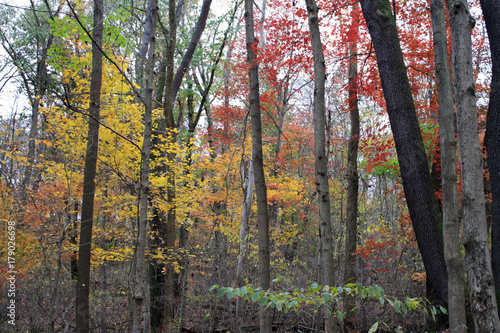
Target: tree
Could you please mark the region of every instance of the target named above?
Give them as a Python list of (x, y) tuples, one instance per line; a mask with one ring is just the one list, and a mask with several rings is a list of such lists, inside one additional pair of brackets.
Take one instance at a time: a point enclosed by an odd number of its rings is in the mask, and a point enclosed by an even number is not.
[[(269, 222), (267, 196), (267, 190), (264, 169), (264, 159), (262, 147), (262, 136), (261, 111), (259, 89), (259, 68), (257, 58), (258, 43), (254, 31), (253, 0), (245, 0), (245, 18), (246, 46), (249, 81), (249, 104), (252, 127), (252, 161), (254, 172), (254, 178), (257, 208), (259, 261), (259, 285), (262, 289), (266, 290), (270, 289), (270, 266), (269, 243)], [(261, 305), (259, 318), (260, 326), (260, 332), (267, 333), (271, 333), (272, 319), (272, 312)]]
[[(32, 182), (32, 177), (36, 154), (36, 143), (39, 136), (39, 116), (40, 102), (49, 87), (50, 77), (47, 67), (48, 50), (52, 47), (54, 36), (49, 30), (50, 21), (57, 17), (62, 9), (62, 4), (54, 11), (48, 2), (45, 2), (45, 8), (41, 9), (33, 0), (30, 3), (30, 10), (20, 23), (21, 27), (24, 26), (27, 36), (14, 31), (10, 32), (14, 41), (9, 41), (6, 30), (0, 29), (0, 37), (2, 41), (2, 46), (10, 58), (12, 63), (17, 69), (22, 81), (25, 90), (31, 106), (31, 123), (28, 144), (27, 162), (25, 168), (22, 182), (25, 189), (22, 194), (22, 200), (25, 201), (27, 194)], [(36, 42), (35, 53), (31, 45), (27, 51), (24, 46), (16, 40), (23, 38), (33, 38)], [(39, 12), (47, 13), (40, 16)], [(36, 63), (31, 64), (33, 58)], [(32, 13), (32, 17), (28, 16)], [(36, 68), (35, 72), (32, 68)]]
[[(146, 248), (148, 218), (149, 196), (150, 157), (152, 128), (153, 92), (153, 81), (155, 60), (156, 30), (158, 11), (158, 5), (157, 0), (152, 0), (148, 2), (146, 17), (146, 26), (143, 37), (143, 42), (140, 54), (139, 53), (140, 64), (136, 70), (139, 78), (139, 84), (144, 87), (142, 96), (139, 96), (144, 104), (144, 135), (141, 156), (142, 160), (139, 201), (139, 209), (138, 232), (136, 250), (136, 257), (134, 289), (134, 298), (135, 302), (133, 312), (133, 332), (141, 332), (142, 312), (143, 303), (145, 296), (145, 266), (146, 260), (145, 256)], [(146, 77), (145, 83), (142, 79), (143, 75), (143, 65), (147, 58)], [(145, 327), (144, 331), (148, 331), (150, 327)], [(150, 322), (148, 317), (145, 323)], [(151, 312), (145, 311), (148, 315)]]
[(439, 118), (440, 140), (442, 196), (443, 227), (444, 252), (446, 260), (448, 274), (449, 306), (449, 327), (454, 332), (466, 332), (465, 301), (465, 292), (464, 288), (465, 278), (463, 263), (461, 258), (460, 243), (460, 234), (457, 183), (455, 131), (455, 118), (453, 98), (453, 90), (451, 81), (446, 32), (444, 3), (440, 0), (431, 0), (431, 9), (433, 24), (434, 51), (436, 71), (436, 75), (439, 103)]
[(381, 81), (397, 152), (406, 199), (413, 226), (426, 272), (429, 286), (428, 297), (437, 299), (444, 304), (448, 304), (447, 276), (441, 232), (439, 228), (439, 214), (436, 198), (433, 190), (425, 151), (405, 66), (397, 32), (395, 20), (388, 0), (379, 0), (375, 1), (361, 0), (361, 5), (368, 29), (374, 45)]
[(93, 219), (94, 211), (95, 180), (99, 141), (99, 121), (101, 97), (102, 71), (102, 50), (103, 30), (104, 26), (103, 21), (103, 0), (94, 0), (94, 7), (93, 29), (92, 40), (92, 69), (91, 78), (89, 116), (89, 126), (87, 140), (87, 150), (85, 156), (85, 162), (83, 184), (82, 209), (78, 261), (78, 269), (76, 303), (76, 322), (77, 332), (90, 332), (89, 324), (90, 320), (89, 309), (90, 273)]
[[(348, 191), (347, 198), (346, 234), (345, 245), (344, 283), (356, 283), (356, 258), (355, 253), (357, 246), (357, 228), (358, 206), (358, 170), (357, 166), (358, 160), (358, 152), (360, 132), (360, 119), (358, 103), (357, 82), (358, 69), (357, 66), (357, 58), (358, 28), (356, 24), (356, 17), (359, 11), (359, 7), (355, 4), (352, 9), (351, 17), (353, 21), (349, 34), (351, 39), (349, 53), (348, 96), (348, 101), (350, 116), (350, 121), (351, 131), (348, 145), (347, 160)], [(351, 317), (350, 313), (355, 310), (355, 298), (347, 298), (345, 304), (344, 310), (347, 315), (348, 321)]]
[(471, 32), (475, 22), (469, 11), (467, 1), (459, 0), (448, 0), (447, 4), (450, 21), (452, 45), (451, 57), (452, 61), (453, 81), (457, 114), (457, 132), (461, 166), (462, 183), (463, 241), (465, 253), (465, 261), (471, 304), (471, 310), (476, 331), (481, 332), (497, 332), (500, 327), (491, 266), (486, 219), (483, 179), (483, 161), (479, 139), (479, 133), (472, 61), (472, 42)]
[[(175, 50), (176, 46), (178, 13), (183, 4), (182, 1), (177, 9), (175, 0), (170, 0), (168, 8), (168, 34), (166, 40), (164, 59), (161, 65), (160, 76), (156, 95), (156, 103), (163, 104), (163, 116), (167, 134), (164, 138), (171, 149), (167, 149), (166, 158), (167, 163), (161, 168), (166, 170), (167, 183), (164, 189), (168, 206), (166, 214), (166, 222), (162, 221), (162, 214), (156, 213), (153, 229), (157, 236), (156, 244), (170, 256), (174, 253), (176, 236), (176, 176), (174, 168), (176, 156), (176, 151), (172, 147), (176, 146), (177, 137), (182, 118), (182, 112), (178, 111), (177, 120), (174, 115), (174, 107), (178, 92), (205, 27), (212, 0), (204, 0), (201, 10), (188, 47), (178, 68), (175, 72)], [(158, 297), (152, 297), (154, 304), (158, 310), (153, 321), (153, 328), (165, 330), (170, 333), (173, 329), (174, 309), (174, 261), (167, 263), (164, 272), (162, 268), (152, 276), (153, 283), (159, 282), (162, 296)]]
[(500, 131), (500, 48), (500, 28), (499, 24), (500, 8), (500, 3), (496, 1), (486, 0), (481, 0), (481, 5), (484, 17), (490, 45), (492, 64), (492, 72), (490, 98), (487, 118), (485, 143), (487, 148), (487, 158), (492, 191), (492, 227), (491, 231), (492, 253), (492, 267), (497, 297), (500, 293), (500, 138), (498, 134)]
[[(318, 9), (315, 0), (306, 0), (308, 19), (314, 63), (314, 144), (315, 173), (317, 198), (319, 207), (319, 247), (320, 283), (324, 285), (334, 286), (333, 259), (333, 240), (331, 223), (330, 200), (329, 181), (327, 163), (327, 156), (325, 150), (326, 125), (325, 114), (325, 83), (326, 79), (324, 58), (319, 27), (318, 16)], [(330, 333), (336, 330), (336, 324), (333, 315), (324, 309), (325, 313), (326, 325), (325, 330)]]

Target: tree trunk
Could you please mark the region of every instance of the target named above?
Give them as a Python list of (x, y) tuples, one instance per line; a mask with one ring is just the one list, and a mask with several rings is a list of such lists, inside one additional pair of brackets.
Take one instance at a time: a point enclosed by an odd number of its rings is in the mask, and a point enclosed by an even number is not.
[[(248, 246), (249, 226), (249, 222), (254, 193), (254, 174), (252, 161), (248, 161), (248, 171), (245, 165), (240, 166), (243, 170), (245, 184), (244, 187), (244, 200), (241, 218), (240, 233), (240, 246), (237, 263), (236, 280), (237, 287), (241, 287), (245, 285), (244, 276), (244, 263)], [(241, 328), (242, 309), (243, 307), (243, 299), (238, 296), (236, 303), (236, 328), (239, 332)]]
[(400, 45), (395, 22), (390, 5), (388, 0), (360, 0), (362, 9), (375, 48), (379, 70), (390, 122), (396, 147), (406, 199), (414, 230), (426, 272), (429, 287), (428, 294), (429, 299), (437, 299), (446, 306), (448, 302), (447, 277), (442, 237), (439, 225), (440, 216), (435, 195), (433, 189), (426, 155)]
[(158, 10), (157, 5), (157, 0), (149, 0), (146, 17), (147, 23), (143, 38), (143, 43), (146, 47), (140, 55), (141, 59), (137, 68), (138, 72), (139, 84), (143, 87), (142, 77), (143, 67), (146, 57), (147, 46), (149, 48), (147, 62), (145, 89), (143, 95), (143, 101), (145, 109), (143, 118), (145, 126), (141, 156), (142, 159), (140, 188), (138, 232), (136, 250), (136, 268), (134, 286), (133, 332), (141, 332), (142, 315), (143, 313), (142, 308), (144, 299), (146, 258), (145, 257), (148, 216), (149, 192), (150, 158), (152, 127), (153, 89), (153, 83), (155, 60), (155, 39)]
[[(349, 65), (348, 100), (350, 115), (350, 121), (351, 131), (348, 145), (347, 166), (348, 187), (347, 200), (346, 233), (345, 248), (344, 277), (344, 284), (356, 283), (356, 257), (355, 252), (357, 245), (358, 187), (359, 189), (357, 161), (360, 131), (360, 120), (358, 104), (357, 87), (357, 77), (358, 73), (357, 64), (357, 51), (358, 29), (354, 22), (352, 26), (353, 31), (349, 54), (350, 60)], [(355, 308), (355, 297), (346, 297), (344, 305), (344, 311), (347, 322), (350, 322), (354, 316), (353, 312)], [(352, 10), (353, 12), (351, 16), (354, 20), (354, 15), (358, 12), (359, 6), (355, 4)]]
[[(267, 191), (263, 163), (262, 136), (261, 115), (259, 89), (259, 70), (255, 48), (258, 44), (254, 31), (253, 0), (245, 0), (245, 20), (247, 60), (249, 67), (249, 83), (250, 91), (249, 100), (252, 128), (252, 162), (254, 170), (256, 199), (257, 205), (259, 264), (259, 286), (264, 290), (270, 289), (270, 266), (269, 243), (269, 221), (267, 201)], [(260, 333), (271, 333), (272, 319), (272, 314), (270, 310), (260, 306)]]
[(487, 119), (485, 144), (487, 148), (487, 157), (490, 179), (492, 199), (492, 227), (491, 231), (492, 247), (492, 266), (497, 296), (500, 294), (500, 134), (500, 34), (500, 2), (493, 0), (481, 0), (481, 4), (488, 34), (491, 53), (492, 65), (492, 72), (490, 98)]
[(176, 97), (184, 76), (187, 70), (195, 51), (202, 34), (205, 28), (212, 0), (204, 0), (201, 10), (200, 15), (198, 19), (190, 42), (185, 54), (179, 67), (174, 78), (173, 85), (172, 90), (173, 88), (172, 100), (174, 101)]
[[(314, 62), (315, 83), (314, 88), (314, 144), (316, 187), (319, 207), (319, 228), (320, 256), (319, 261), (321, 274), (320, 279), (320, 284), (330, 286), (334, 286), (333, 259), (333, 242), (331, 220), (329, 186), (327, 164), (327, 156), (325, 150), (326, 123), (325, 116), (325, 83), (326, 79), (325, 64), (319, 27), (318, 16), (318, 9), (315, 0), (306, 0), (306, 4), (308, 15), (309, 28)], [(324, 307), (325, 328), (325, 332), (331, 333), (337, 329), (335, 321), (332, 314)]]
[[(176, 144), (178, 124), (174, 116), (174, 104), (176, 96), (205, 26), (212, 0), (204, 0), (200, 15), (188, 48), (174, 77), (175, 50), (176, 44), (177, 21), (180, 11), (176, 11), (175, 0), (169, 0), (169, 33), (167, 37), (167, 43), (164, 54), (164, 59), (160, 66), (160, 87), (164, 86), (164, 98), (163, 112), (166, 124), (167, 142), (170, 146)], [(174, 301), (174, 263), (168, 263), (163, 270), (159, 265), (153, 269), (151, 280), (157, 285), (151, 291), (155, 294), (150, 297), (156, 304), (151, 305), (154, 312), (153, 329), (169, 332), (173, 331)], [(166, 194), (166, 199), (169, 204), (165, 224), (159, 213), (156, 214), (154, 228), (165, 231), (157, 235), (156, 243), (160, 245), (170, 257), (174, 254), (175, 246), (176, 209), (174, 204), (176, 197), (175, 184), (175, 174), (169, 166), (175, 164), (176, 153), (171, 151), (166, 154), (167, 159), (166, 174), (167, 179)], [(156, 93), (156, 103), (160, 103), (163, 96), (163, 90), (159, 88)]]
[(453, 77), (457, 116), (457, 123), (458, 143), (462, 172), (462, 201), (463, 223), (463, 238), (465, 253), (465, 260), (471, 303), (471, 309), (476, 332), (500, 332), (500, 326), (491, 267), (486, 221), (483, 176), (483, 162), (480, 145), (473, 72), (472, 61), (472, 49), (471, 32), (475, 22), (469, 12), (467, 1), (461, 0), (448, 0), (447, 4), (450, 21), (452, 44), (452, 59)]
[(92, 56), (92, 67), (90, 93), (90, 105), (88, 111), (89, 115), (89, 126), (84, 171), (82, 204), (81, 223), (78, 263), (77, 292), (76, 299), (76, 329), (78, 333), (89, 332), (90, 330), (89, 298), (90, 282), (90, 267), (93, 219), (93, 215), (95, 188), (95, 180), (97, 164), (99, 132), (100, 99), (102, 79), (102, 54), (101, 50), (102, 46), (103, 30), (103, 0), (94, 0), (94, 6)]
[[(41, 99), (44, 95), (47, 89), (48, 84), (47, 63), (48, 50), (51, 48), (54, 38), (53, 34), (50, 34), (40, 53), (40, 57), (37, 62), (36, 69), (36, 79), (33, 94), (30, 94), (29, 81), (25, 81), (26, 85), (26, 89), (32, 108), (31, 123), (28, 144), (28, 150), (26, 167), (24, 172), (23, 183), (24, 191), (22, 195), (22, 202), (26, 200), (27, 191), (31, 185), (31, 181), (36, 152), (36, 141), (38, 137), (38, 133), (39, 111)], [(43, 26), (40, 22), (34, 2), (30, 1), (31, 5), (31, 9), (35, 18), (37, 29), (42, 30)], [(54, 14), (47, 1), (46, 3), (47, 11), (49, 14), (50, 19), (54, 19), (54, 15), (58, 16), (62, 7), (60, 4)], [(12, 52), (7, 53), (14, 55), (16, 54), (15, 50), (11, 50)], [(38, 39), (39, 35), (37, 33), (37, 45), (41, 42)], [(13, 59), (14, 63), (18, 62)], [(43, 39), (41, 43), (44, 43)]]
[(431, 9), (433, 28), (434, 50), (436, 77), (439, 102), (439, 117), (440, 139), (442, 199), (444, 251), (448, 275), (449, 305), (448, 311), (449, 315), (449, 326), (451, 332), (467, 332), (465, 308), (465, 275), (460, 246), (460, 229), (458, 211), (457, 173), (456, 166), (455, 121), (453, 95), (453, 90), (451, 81), (446, 32), (444, 4), (442, 0), (431, 0)]

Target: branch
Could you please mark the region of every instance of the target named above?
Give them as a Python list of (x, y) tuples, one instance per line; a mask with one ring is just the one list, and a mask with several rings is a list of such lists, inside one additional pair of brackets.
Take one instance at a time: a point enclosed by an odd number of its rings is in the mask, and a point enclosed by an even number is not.
[(109, 57), (100, 46), (95, 43), (94, 39), (90, 33), (82, 23), (74, 9), (70, 3), (69, 0), (66, 0), (67, 3), (76, 20), (79, 25), (84, 31), (88, 37), (89, 37), (93, 44), (95, 44), (104, 57), (112, 64), (115, 66), (115, 67), (120, 73), (124, 78), (127, 84), (130, 86), (134, 93), (143, 104), (145, 104), (145, 102), (140, 93), (128, 77), (114, 60)]

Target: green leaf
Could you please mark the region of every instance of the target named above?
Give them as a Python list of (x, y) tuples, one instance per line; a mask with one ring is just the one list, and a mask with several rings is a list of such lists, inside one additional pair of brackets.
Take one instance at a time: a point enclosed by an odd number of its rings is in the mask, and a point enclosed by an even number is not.
[(225, 288), (222, 288), (218, 290), (218, 295), (217, 293), (218, 298), (222, 297), (225, 293)]
[(282, 280), (283, 280), (284, 277), (281, 275), (271, 281), (274, 283), (278, 282)]
[(373, 324), (369, 330), (368, 333), (373, 333), (377, 331), (379, 323), (377, 322)]
[(395, 300), (394, 304), (395, 306), (395, 310), (398, 314), (399, 313), (401, 312), (400, 305), (401, 307), (401, 302), (399, 300)]
[(281, 311), (283, 307), (283, 303), (281, 301), (277, 301), (276, 304), (276, 308), (280, 311)]
[(339, 321), (340, 320), (342, 322), (344, 318), (344, 314), (340, 311), (337, 311), (336, 315)]
[(268, 298), (265, 294), (260, 300), (260, 304), (261, 306), (265, 306), (266, 305), (268, 301)]
[(209, 290), (209, 291), (213, 291), (214, 289), (219, 288), (219, 285), (212, 285)]
[(381, 298), (384, 298), (385, 297), (385, 293), (384, 291), (380, 286), (376, 285), (376, 287), (378, 291)]
[(260, 293), (256, 292), (258, 293), (255, 293), (253, 294), (251, 299), (255, 302), (255, 301), (259, 300), (260, 296)]

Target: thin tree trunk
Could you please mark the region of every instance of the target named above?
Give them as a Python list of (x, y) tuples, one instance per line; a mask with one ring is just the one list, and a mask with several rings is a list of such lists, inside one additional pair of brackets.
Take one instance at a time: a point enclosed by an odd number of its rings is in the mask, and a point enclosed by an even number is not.
[[(248, 161), (248, 171), (243, 164), (241, 167), (243, 169), (245, 185), (244, 186), (244, 200), (241, 218), (240, 233), (240, 241), (238, 258), (237, 262), (236, 279), (237, 288), (245, 285), (244, 276), (244, 263), (248, 246), (249, 226), (249, 222), (254, 193), (254, 174), (252, 161)], [(236, 303), (236, 323), (238, 331), (241, 329), (241, 323), (243, 303), (243, 299), (238, 296)]]
[[(171, 145), (175, 145), (177, 137), (175, 131), (177, 127), (175, 122), (173, 110), (174, 106), (173, 88), (174, 64), (177, 26), (175, 12), (175, 0), (169, 0), (169, 33), (167, 45), (166, 60), (165, 100), (164, 109), (164, 115), (167, 126), (167, 144)], [(175, 187), (175, 175), (171, 166), (175, 163), (176, 152), (170, 151), (167, 154), (167, 178), (166, 199), (169, 206), (166, 216), (166, 222), (165, 235), (160, 235), (164, 240), (164, 248), (168, 256), (172, 256), (175, 248), (175, 234), (176, 212), (174, 204), (176, 196)], [(173, 262), (166, 263), (164, 282), (165, 280), (164, 291), (164, 307), (162, 311), (162, 322), (160, 328), (163, 331), (169, 333), (173, 332), (174, 300), (174, 271)]]
[[(22, 200), (26, 200), (26, 191), (31, 185), (31, 180), (36, 154), (36, 141), (38, 137), (38, 127), (40, 102), (47, 89), (48, 78), (47, 71), (47, 60), (48, 52), (54, 40), (54, 36), (50, 34), (45, 45), (43, 45), (40, 56), (37, 63), (36, 74), (36, 81), (34, 89), (34, 95), (29, 97), (32, 107), (32, 116), (28, 144), (28, 148), (27, 161), (23, 181), (23, 185), (25, 189)], [(39, 19), (33, 0), (31, 0), (31, 9), (36, 20), (37, 28), (41, 29), (42, 25)], [(46, 1), (47, 11), (52, 20), (54, 17), (51, 9)], [(62, 8), (60, 4), (56, 11), (55, 14), (57, 16)], [(28, 94), (30, 90), (28, 85), (26, 87)], [(37, 36), (37, 43), (41, 43), (38, 40), (38, 33)]]
[(481, 5), (485, 21), (488, 34), (491, 53), (492, 65), (492, 72), (490, 98), (487, 119), (485, 144), (487, 148), (487, 157), (490, 179), (492, 199), (492, 227), (491, 231), (492, 245), (492, 267), (496, 290), (498, 300), (500, 293), (500, 134), (500, 34), (500, 2), (496, 0), (481, 0)]
[(81, 333), (90, 332), (89, 294), (90, 288), (90, 267), (93, 219), (95, 187), (95, 180), (97, 164), (99, 133), (100, 98), (102, 81), (102, 56), (103, 20), (103, 0), (94, 0), (94, 6), (92, 56), (92, 67), (90, 93), (89, 122), (89, 126), (84, 171), (82, 205), (80, 239), (79, 247), (77, 289), (76, 302), (76, 332)]
[[(149, 188), (150, 162), (150, 158), (152, 127), (153, 91), (153, 84), (155, 60), (155, 51), (156, 29), (158, 10), (157, 0), (149, 0), (146, 17), (147, 23), (143, 38), (143, 45), (149, 48), (147, 62), (145, 88), (143, 96), (144, 105), (145, 109), (143, 118), (145, 126), (141, 156), (142, 160), (141, 173), (141, 181), (140, 188), (138, 232), (136, 250), (136, 269), (134, 283), (134, 287), (133, 332), (141, 332), (143, 313), (142, 309), (145, 296), (145, 276), (146, 260), (145, 255), (148, 218)], [(138, 72), (139, 84), (143, 87), (142, 80), (143, 65), (145, 61), (147, 48), (139, 56), (143, 58), (139, 63)]]
[(408, 207), (416, 237), (426, 272), (429, 287), (428, 291), (428, 298), (441, 301), (444, 306), (448, 304), (447, 276), (442, 235), (439, 226), (440, 214), (432, 184), (428, 164), (411, 91), (400, 45), (395, 22), (389, 0), (360, 0), (361, 5), (375, 49), (377, 57), (377, 61), (389, 117), (396, 147), (404, 190)]
[(199, 18), (198, 19), (189, 45), (174, 78), (173, 85), (173, 93), (172, 100), (175, 100), (176, 97), (184, 76), (187, 70), (195, 51), (202, 34), (205, 28), (212, 0), (204, 0), (202, 6)]
[[(358, 191), (359, 187), (357, 162), (360, 131), (360, 120), (358, 104), (357, 87), (357, 77), (358, 73), (357, 64), (357, 51), (358, 29), (354, 22), (351, 29), (355, 30), (351, 33), (351, 45), (349, 53), (350, 60), (349, 65), (348, 100), (350, 115), (350, 121), (351, 131), (348, 145), (347, 160), (347, 172), (348, 182), (346, 228), (345, 252), (344, 273), (344, 284), (356, 283), (357, 271), (355, 251), (357, 247), (357, 228), (358, 206)], [(354, 316), (355, 302), (355, 297), (346, 297), (344, 305), (344, 311), (347, 322), (351, 322)], [(351, 17), (354, 18), (359, 8), (356, 3), (353, 7)]]
[[(319, 283), (323, 285), (334, 286), (333, 258), (333, 240), (331, 223), (330, 200), (327, 164), (327, 154), (325, 151), (326, 124), (325, 115), (325, 90), (326, 72), (318, 19), (318, 9), (315, 0), (306, 0), (306, 3), (314, 64), (315, 83), (314, 88), (314, 143), (316, 190), (318, 198), (319, 210), (319, 238), (320, 246), (319, 259), (321, 275)], [(338, 329), (333, 315), (324, 307), (325, 328), (325, 332), (332, 333)]]
[(456, 166), (455, 121), (453, 95), (453, 90), (451, 81), (446, 32), (444, 0), (431, 0), (431, 11), (433, 23), (434, 54), (435, 58), (437, 88), (439, 100), (439, 117), (440, 139), (442, 199), (444, 252), (448, 274), (449, 306), (448, 310), (449, 316), (449, 326), (451, 332), (467, 332), (465, 308), (465, 275), (460, 246), (460, 229), (458, 211), (457, 173)]
[(453, 80), (457, 113), (457, 122), (458, 144), (460, 156), (462, 175), (463, 238), (465, 253), (465, 261), (471, 304), (471, 309), (476, 332), (500, 332), (500, 323), (498, 315), (490, 258), (486, 221), (483, 176), (483, 162), (480, 145), (475, 93), (472, 60), (472, 47), (471, 32), (475, 22), (469, 12), (467, 1), (463, 0), (448, 0), (447, 4), (450, 21), (452, 44), (452, 56)]
[[(254, 171), (257, 208), (258, 231), (259, 267), (259, 286), (264, 290), (270, 289), (270, 266), (269, 243), (269, 221), (267, 201), (267, 191), (263, 163), (262, 138), (261, 113), (260, 105), (259, 84), (259, 68), (257, 60), (257, 55), (254, 49), (258, 42), (254, 35), (253, 0), (245, 0), (245, 20), (247, 60), (249, 67), (249, 82), (250, 92), (249, 99), (252, 129), (252, 160)], [(272, 319), (272, 314), (270, 310), (260, 306), (260, 333), (271, 333)]]

